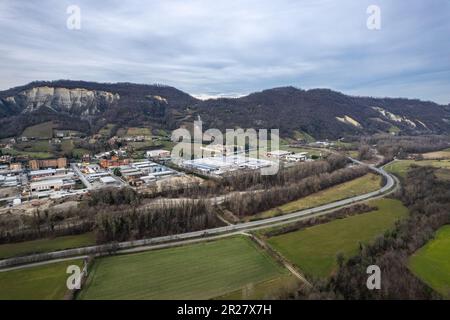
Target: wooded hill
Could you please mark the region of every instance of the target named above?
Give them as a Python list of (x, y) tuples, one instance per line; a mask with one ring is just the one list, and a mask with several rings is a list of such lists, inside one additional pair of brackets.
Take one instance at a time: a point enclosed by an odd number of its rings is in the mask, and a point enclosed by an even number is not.
[(107, 123), (112, 123), (122, 126), (148, 126), (170, 130), (175, 129), (184, 124), (189, 124), (200, 116), (204, 123), (205, 129), (210, 127), (222, 129), (233, 128), (279, 128), (283, 137), (298, 137), (306, 133), (317, 139), (335, 139), (349, 135), (367, 135), (383, 132), (399, 134), (450, 134), (450, 106), (416, 100), (397, 98), (378, 98), (350, 96), (327, 89), (302, 90), (292, 87), (282, 87), (257, 92), (241, 98), (227, 98), (199, 100), (175, 88), (162, 85), (149, 85), (126, 83), (101, 83), (61, 80), (52, 82), (35, 82), (0, 92), (0, 138), (20, 135), (27, 126), (51, 120), (55, 121), (60, 129), (72, 129), (91, 134), (96, 132)]

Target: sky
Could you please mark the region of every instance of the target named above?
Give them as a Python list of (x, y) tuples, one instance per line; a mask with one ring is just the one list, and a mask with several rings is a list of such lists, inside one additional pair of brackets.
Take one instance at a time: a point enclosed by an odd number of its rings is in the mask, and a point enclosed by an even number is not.
[[(198, 97), (239, 96), (269, 88), (283, 86), (293, 86), (304, 89), (315, 88), (328, 88), (349, 94), (362, 96), (419, 98), (445, 104), (450, 102), (450, 0), (338, 0), (163, 0), (137, 1), (41, 0), (0, 0), (0, 90), (39, 80), (67, 79), (106, 82), (158, 83), (173, 86)], [(380, 8), (380, 29), (374, 30), (367, 28), (367, 20), (372, 16), (366, 10), (372, 4)], [(66, 11), (74, 4), (80, 10), (79, 21), (73, 11)], [(68, 28), (67, 20), (80, 22), (79, 28)]]

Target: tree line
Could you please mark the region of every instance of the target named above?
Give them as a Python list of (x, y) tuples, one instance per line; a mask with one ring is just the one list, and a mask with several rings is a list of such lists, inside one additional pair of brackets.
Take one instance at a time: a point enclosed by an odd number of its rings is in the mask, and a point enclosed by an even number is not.
[(141, 237), (152, 237), (192, 231), (218, 226), (219, 222), (216, 217), (214, 207), (208, 204), (207, 200), (183, 200), (149, 206), (144, 206), (142, 196), (130, 188), (107, 188), (93, 191), (90, 195), (76, 206), (64, 211), (53, 209), (37, 210), (31, 215), (4, 214), (0, 216), (0, 243), (10, 243), (50, 237), (79, 234), (94, 231), (97, 236), (99, 243), (137, 239)]
[(276, 186), (267, 189), (254, 191), (245, 194), (237, 193), (231, 195), (227, 197), (223, 205), (227, 209), (239, 216), (249, 216), (301, 198), (341, 183), (363, 176), (369, 172), (368, 166), (356, 166), (340, 169), (329, 173), (327, 172), (312, 176), (309, 176), (301, 180), (292, 182), (285, 185)]
[(212, 207), (207, 201), (201, 200), (185, 200), (180, 203), (175, 204), (163, 204), (159, 206), (148, 208), (134, 208), (127, 210), (116, 211), (112, 212), (106, 211), (99, 213), (96, 217), (95, 229), (97, 242), (102, 243), (117, 241), (135, 240), (147, 237), (154, 237), (170, 235), (192, 231), (201, 230), (217, 226), (217, 218)]

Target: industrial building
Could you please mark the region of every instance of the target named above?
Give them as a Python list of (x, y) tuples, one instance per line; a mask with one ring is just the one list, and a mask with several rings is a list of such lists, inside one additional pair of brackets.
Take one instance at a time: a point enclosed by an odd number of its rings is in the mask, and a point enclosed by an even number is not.
[(151, 150), (146, 152), (146, 157), (152, 159), (170, 158), (171, 154), (171, 152), (167, 150), (159, 149), (157, 150)]
[(9, 187), (15, 187), (19, 186), (20, 182), (19, 181), (19, 176), (14, 175), (10, 175), (4, 176), (5, 175), (0, 175), (0, 187), (8, 188)]
[(121, 166), (120, 170), (123, 180), (127, 182), (130, 185), (137, 186), (150, 183), (160, 179), (178, 174), (178, 172), (160, 164), (147, 160), (135, 162), (125, 166)]
[(302, 152), (300, 153), (290, 154), (286, 156), (285, 155), (285, 160), (291, 162), (302, 162), (307, 161), (308, 157), (308, 152)]
[(30, 160), (28, 164), (31, 170), (39, 170), (42, 168), (66, 168), (67, 166), (67, 159), (65, 158), (58, 158), (58, 159), (38, 160)]
[(289, 155), (293, 154), (293, 152), (280, 150), (276, 150), (268, 152), (267, 153), (267, 157), (269, 158), (278, 159), (282, 159)]
[(75, 185), (75, 182), (71, 179), (48, 179), (46, 180), (36, 181), (30, 183), (30, 188), (31, 192), (38, 192), (52, 190), (72, 189)]
[(203, 158), (191, 160), (182, 161), (181, 166), (206, 174), (221, 175), (225, 173), (244, 169), (255, 170), (272, 166), (273, 162), (266, 160), (247, 157), (239, 155), (231, 155), (233, 156), (211, 157)]

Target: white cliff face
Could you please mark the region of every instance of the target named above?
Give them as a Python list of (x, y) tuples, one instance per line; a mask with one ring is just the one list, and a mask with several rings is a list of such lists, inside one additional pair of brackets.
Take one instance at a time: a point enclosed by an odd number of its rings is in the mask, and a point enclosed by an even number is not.
[(345, 117), (336, 117), (337, 120), (346, 124), (347, 124), (360, 128), (362, 128), (362, 125), (356, 120), (347, 115), (343, 116)]
[(418, 127), (417, 126), (415, 122), (409, 119), (405, 116), (400, 116), (383, 109), (384, 108), (377, 107), (373, 107), (371, 108), (377, 111), (385, 117), (390, 120), (397, 122), (401, 122), (405, 123), (411, 127), (414, 128)]
[(44, 86), (42, 87), (37, 87), (20, 92), (16, 97), (8, 97), (10, 102), (21, 103), (23, 107), (23, 113), (27, 113), (35, 111), (44, 106), (56, 111), (61, 111), (75, 113), (85, 115), (93, 115), (99, 112), (100, 107), (109, 105), (120, 99), (120, 95), (111, 93), (112, 92), (90, 90), (79, 88), (70, 89), (64, 88), (57, 88)]

